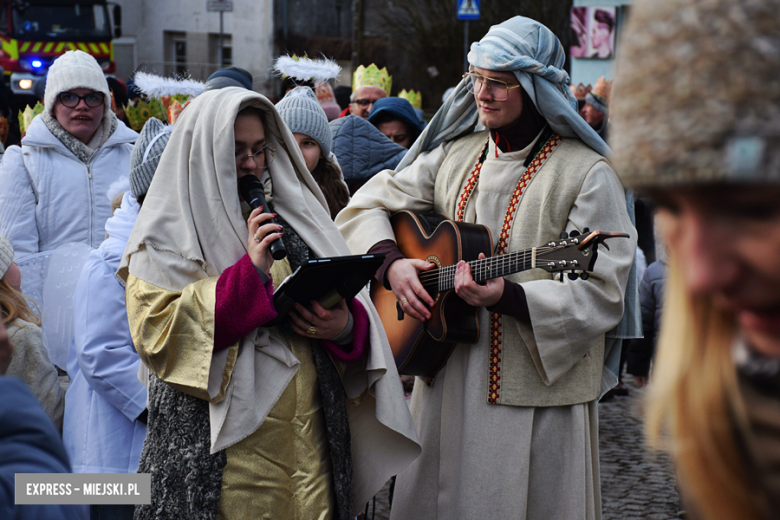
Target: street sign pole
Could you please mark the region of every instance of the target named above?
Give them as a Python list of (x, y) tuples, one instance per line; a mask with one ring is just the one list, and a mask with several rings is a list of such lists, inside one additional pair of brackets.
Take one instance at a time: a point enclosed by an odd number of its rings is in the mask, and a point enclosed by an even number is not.
[(223, 64), (224, 22), (224, 11), (233, 12), (233, 0), (207, 0), (207, 11), (210, 12), (218, 11), (220, 16), (218, 47), (217, 51), (218, 68), (221, 68)]
[(220, 18), (219, 39), (218, 48), (218, 69), (222, 68), (224, 62), (223, 57), (223, 42), (224, 28), (223, 24), (224, 20), (224, 11), (220, 11), (219, 14)]
[(463, 65), (464, 63), (463, 69), (464, 73), (468, 71), (468, 43), (469, 21), (465, 19), (464, 26), (464, 52)]
[(456, 9), (457, 19), (464, 21), (464, 56), (463, 60), (465, 73), (468, 69), (469, 36), (468, 38), (469, 20), (478, 20), (480, 17), (480, 0), (457, 0), (456, 5)]

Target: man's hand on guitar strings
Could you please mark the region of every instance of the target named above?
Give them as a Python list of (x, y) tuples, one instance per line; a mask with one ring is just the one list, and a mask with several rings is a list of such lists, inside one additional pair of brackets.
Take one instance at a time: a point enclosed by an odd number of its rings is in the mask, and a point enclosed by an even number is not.
[(418, 259), (399, 259), (392, 263), (387, 271), (386, 277), (397, 300), (401, 305), (403, 311), (412, 318), (422, 321), (430, 319), (431, 315), (429, 308), (434, 305), (434, 300), (423, 287), (419, 279), (418, 272), (432, 269), (435, 264)]
[[(469, 264), (461, 260), (457, 265), (455, 277), (454, 281), (456, 294), (469, 304), (476, 307), (489, 307), (495, 305), (502, 298), (504, 287), (504, 279), (501, 277), (488, 280), (485, 285), (480, 285), (473, 280)], [(484, 254), (480, 253), (479, 258), (485, 258)]]

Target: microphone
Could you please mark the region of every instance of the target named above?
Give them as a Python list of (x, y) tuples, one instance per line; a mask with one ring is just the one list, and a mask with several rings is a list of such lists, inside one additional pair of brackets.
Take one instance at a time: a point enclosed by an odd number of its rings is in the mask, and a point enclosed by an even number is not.
[[(263, 208), (262, 213), (268, 213), (268, 206), (265, 199), (263, 185), (259, 179), (253, 175), (246, 175), (238, 180), (238, 186), (242, 197), (250, 206), (253, 210), (259, 207)], [(287, 256), (287, 251), (280, 237), (270, 243), (271, 256), (275, 260), (281, 260)]]

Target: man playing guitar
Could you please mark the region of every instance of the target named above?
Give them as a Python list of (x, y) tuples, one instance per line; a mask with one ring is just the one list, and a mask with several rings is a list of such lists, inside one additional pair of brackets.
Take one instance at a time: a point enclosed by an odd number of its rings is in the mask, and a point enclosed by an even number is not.
[(472, 518), (593, 519), (601, 518), (597, 400), (600, 394), (605, 351), (622, 336), (612, 330), (622, 321), (625, 294), (636, 245), (636, 234), (627, 210), (624, 190), (606, 159), (611, 150), (576, 112), (563, 66), (564, 52), (558, 39), (545, 27), (529, 18), (516, 17), (492, 28), (469, 52), (470, 70), (395, 171), (381, 172), (359, 190), (335, 220), (353, 253), (384, 252), (388, 258), (376, 278), (393, 292), (406, 319), (430, 320), (434, 297), (420, 284), (420, 276), (437, 266), (421, 258), (403, 258), (388, 217), (401, 210), (442, 215), (451, 220), (485, 225), (492, 233), (493, 251), (483, 251), (491, 257), (557, 240), (562, 232), (590, 228), (631, 234), (629, 240), (615, 240), (601, 253), (588, 281), (555, 280), (549, 272), (533, 269), (477, 284), (467, 263), (458, 264), (454, 280), (457, 295), (478, 310), (480, 337), (474, 345), (458, 344), (443, 369), (433, 379), (416, 378), (411, 408), (423, 447), (423, 455), (397, 477), (391, 518), (468, 519)]

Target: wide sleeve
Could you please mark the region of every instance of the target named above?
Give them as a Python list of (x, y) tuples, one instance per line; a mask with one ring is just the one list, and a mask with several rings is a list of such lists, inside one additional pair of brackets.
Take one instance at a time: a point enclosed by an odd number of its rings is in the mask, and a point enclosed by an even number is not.
[(399, 172), (384, 170), (373, 177), (353, 195), (348, 206), (339, 213), (335, 222), (352, 252), (356, 254), (363, 254), (369, 251), (373, 245), (383, 240), (396, 240), (388, 217), (393, 213), (403, 210), (426, 213), (433, 210), (435, 181), (440, 167), (446, 156), (451, 143), (446, 143), (427, 153), (422, 154), (408, 167)]
[(217, 394), (209, 391), (214, 342), (217, 277), (209, 277), (189, 284), (180, 292), (169, 290), (144, 281), (129, 274), (126, 286), (127, 315), (132, 338), (141, 360), (158, 378), (184, 393), (213, 402), (221, 402), (231, 376), (238, 349), (236, 344), (227, 350), (227, 359), (221, 374), (214, 374), (219, 381)]
[(58, 431), (62, 430), (66, 390), (60, 382), (56, 368), (50, 360), (42, 342), (40, 327), (24, 321), (24, 325), (9, 333), (9, 338), (14, 347), (11, 360), (6, 375), (19, 377), (28, 385), (46, 413), (51, 419)]
[(38, 252), (39, 237), (36, 219), (36, 212), (37, 198), (31, 178), (24, 164), (21, 148), (12, 145), (5, 153), (0, 168), (0, 234), (6, 237), (11, 243), (15, 251), (16, 259)]
[(599, 245), (598, 258), (588, 280), (537, 280), (523, 283), (531, 321), (530, 326), (517, 321), (520, 332), (529, 348), (537, 350), (541, 361), (540, 374), (546, 384), (552, 384), (561, 377), (589, 351), (598, 338), (617, 325), (623, 314), (624, 296), (635, 253), (637, 234), (627, 212), (624, 191), (615, 173), (607, 163), (602, 161), (596, 164), (588, 173), (568, 216), (567, 231), (585, 229), (628, 233), (630, 238), (613, 238), (608, 241), (609, 250)]
[(99, 252), (93, 252), (84, 268), (73, 296), (74, 320), (74, 349), (80, 370), (90, 387), (109, 403), (132, 421), (136, 420), (146, 407), (146, 389), (137, 378), (140, 361), (133, 344), (127, 318), (124, 289), (117, 281), (108, 265), (99, 258)]

